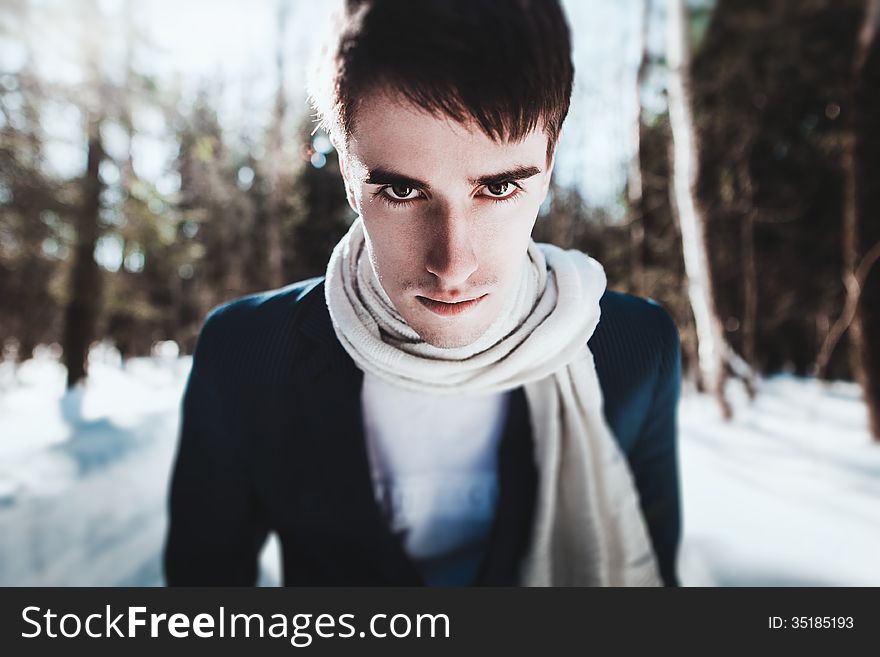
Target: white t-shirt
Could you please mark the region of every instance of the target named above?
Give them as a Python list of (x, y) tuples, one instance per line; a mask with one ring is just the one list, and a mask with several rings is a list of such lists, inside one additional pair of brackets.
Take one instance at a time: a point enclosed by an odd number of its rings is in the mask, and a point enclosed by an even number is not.
[(474, 395), (433, 395), (405, 389), (387, 382), (369, 373), (364, 373), (362, 404), (365, 435), (377, 500), (385, 511), (391, 531), (402, 534), (402, 544), (429, 585), (467, 585), (472, 582), (484, 554), (493, 520), (498, 491), (497, 474), (497, 453), (507, 414), (510, 393)]

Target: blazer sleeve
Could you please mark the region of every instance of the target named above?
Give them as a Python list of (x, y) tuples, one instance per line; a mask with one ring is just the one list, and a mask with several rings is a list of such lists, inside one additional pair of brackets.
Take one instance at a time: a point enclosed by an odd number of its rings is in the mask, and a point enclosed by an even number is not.
[(218, 356), (224, 352), (219, 343), (222, 327), (215, 311), (206, 321), (199, 336), (182, 402), (178, 448), (172, 471), (168, 499), (169, 521), (163, 556), (164, 573), (167, 586), (253, 586), (257, 583), (259, 554), (268, 534), (268, 526), (260, 512), (247, 469), (248, 458), (227, 416), (227, 408), (218, 389), (218, 376), (231, 376), (218, 370)]
[(678, 329), (667, 311), (659, 304), (652, 304), (658, 333), (661, 338), (662, 351), (657, 380), (649, 409), (630, 458), (631, 465), (641, 499), (642, 509), (658, 561), (661, 576), (666, 586), (679, 586), (676, 563), (681, 534), (681, 511), (677, 435), (677, 419), (681, 380), (681, 349)]

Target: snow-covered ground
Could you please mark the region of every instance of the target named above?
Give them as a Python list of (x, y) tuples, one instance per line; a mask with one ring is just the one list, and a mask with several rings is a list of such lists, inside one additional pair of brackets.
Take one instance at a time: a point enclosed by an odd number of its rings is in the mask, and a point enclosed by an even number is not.
[(761, 381), (758, 395), (750, 405), (741, 385), (727, 388), (736, 411), (733, 423), (720, 422), (715, 403), (706, 396), (685, 393), (680, 408), (681, 441), (680, 456), (683, 502), (684, 537), (679, 564), (682, 581), (688, 585), (735, 586), (880, 586), (880, 444), (870, 439), (866, 409), (858, 385), (845, 382), (826, 384), (814, 380), (782, 375)]
[[(0, 585), (162, 585), (161, 551), (166, 525), (167, 484), (176, 446), (180, 399), (191, 362), (165, 347), (153, 358), (135, 359), (122, 366), (115, 350), (103, 348), (92, 350), (88, 388), (64, 394), (64, 371), (52, 349), (42, 348), (34, 359), (16, 368), (7, 362), (0, 364)], [(880, 585), (880, 445), (869, 440), (866, 412), (857, 386), (843, 382), (825, 386), (813, 380), (781, 375), (762, 381), (757, 399), (750, 405), (738, 385), (730, 388), (736, 418), (729, 425), (720, 420), (713, 400), (685, 389), (680, 408), (680, 455), (684, 532), (678, 567), (684, 586)], [(278, 541), (271, 536), (262, 555), (261, 585), (279, 583)]]

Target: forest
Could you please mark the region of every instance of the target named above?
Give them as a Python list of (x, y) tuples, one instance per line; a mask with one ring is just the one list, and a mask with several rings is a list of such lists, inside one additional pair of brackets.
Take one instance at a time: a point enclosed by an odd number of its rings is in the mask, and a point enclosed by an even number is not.
[[(731, 414), (724, 383), (733, 376), (753, 392), (759, 379), (775, 373), (858, 382), (868, 409), (871, 434), (880, 441), (880, 68), (880, 0), (721, 0), (696, 2), (645, 0), (640, 6), (631, 88), (614, 89), (634, 103), (621, 182), (612, 201), (595, 202), (569, 179), (555, 182), (539, 217), (533, 238), (590, 253), (606, 267), (610, 288), (655, 299), (671, 312), (681, 332), (684, 373), (700, 389), (714, 394), (723, 415)], [(39, 24), (53, 4), (6, 0), (0, 13), (0, 335), (4, 361), (25, 363), (41, 345), (54, 350), (64, 363), (70, 388), (88, 379), (88, 352), (96, 343), (111, 343), (125, 359), (154, 354), (158, 345), (175, 344), (181, 355), (191, 353), (206, 313), (225, 300), (323, 274), (330, 251), (354, 217), (345, 199), (335, 153), (325, 133), (315, 132), (309, 109), (288, 72), (305, 66), (305, 53), (284, 46), (307, 16), (285, 1), (272, 3), (271, 67), (261, 72), (270, 89), (259, 123), (232, 126), (224, 120), (222, 77), (208, 76), (187, 87), (175, 76), (142, 65), (162, 53), (133, 17), (133, 3), (83, 0), (65, 5), (57, 23), (74, 25), (65, 62), (53, 54), (51, 64), (68, 75), (48, 75)], [(565, 126), (568, 132), (590, 131), (586, 124)]]

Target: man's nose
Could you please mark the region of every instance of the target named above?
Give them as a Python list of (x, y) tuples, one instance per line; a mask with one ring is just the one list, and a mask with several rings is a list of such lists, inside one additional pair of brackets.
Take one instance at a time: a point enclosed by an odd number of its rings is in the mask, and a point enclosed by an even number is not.
[(427, 270), (436, 276), (444, 289), (456, 289), (464, 286), (467, 280), (478, 266), (470, 223), (467, 216), (455, 216), (450, 212), (438, 212), (433, 219), (434, 229), (429, 247), (426, 266)]

